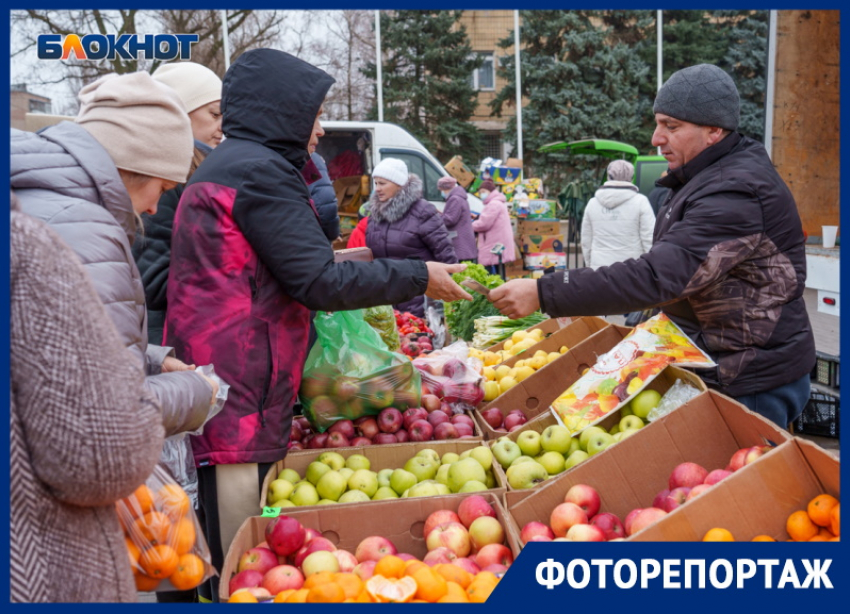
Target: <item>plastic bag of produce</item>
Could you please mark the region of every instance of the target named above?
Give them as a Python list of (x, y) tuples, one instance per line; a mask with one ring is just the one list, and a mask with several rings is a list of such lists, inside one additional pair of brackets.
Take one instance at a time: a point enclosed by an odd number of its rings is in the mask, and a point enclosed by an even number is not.
[(364, 319), (362, 310), (329, 313), (318, 312), (314, 321), (318, 338), (306, 361), (299, 396), (303, 411), (315, 431), (323, 432), (336, 421), (344, 419), (354, 420), (365, 415), (377, 415), (381, 410), (391, 406), (401, 410), (419, 405), (421, 381), (419, 374), (406, 357), (388, 350), (378, 334)]
[(371, 327), (377, 331), (389, 350), (394, 352), (399, 350), (400, 346), (399, 339), (399, 335), (393, 308), (389, 305), (367, 308), (364, 312), (364, 319)]
[(647, 421), (651, 422), (660, 418), (670, 413), (695, 397), (701, 393), (699, 389), (682, 380), (677, 380), (664, 394), (656, 407), (650, 410), (647, 416)]
[(209, 549), (188, 496), (163, 467), (157, 466), (147, 480), (130, 495), (115, 503), (120, 524), (125, 532), (128, 554), (138, 590), (143, 591), (161, 591), (188, 590), (194, 588), (217, 572), (212, 565)]
[(442, 349), (414, 359), (413, 364), (421, 374), (423, 394), (433, 394), (452, 407), (455, 413), (471, 410), (481, 403), (484, 397), (482, 370), (483, 366), (481, 359), (469, 356), (469, 348), (465, 342), (457, 341)]
[(707, 368), (716, 366), (712, 359), (699, 348), (665, 314), (661, 313), (635, 327), (623, 340), (607, 353), (599, 357), (595, 365), (553, 402), (551, 410), (559, 422), (574, 432), (610, 412), (618, 409), (656, 377), (667, 365), (674, 364), (678, 366)]

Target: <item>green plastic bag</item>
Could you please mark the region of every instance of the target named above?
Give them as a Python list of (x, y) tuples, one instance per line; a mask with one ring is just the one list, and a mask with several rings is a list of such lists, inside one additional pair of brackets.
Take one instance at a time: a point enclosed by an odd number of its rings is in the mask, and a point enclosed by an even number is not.
[(367, 415), (376, 415), (389, 406), (401, 410), (419, 406), (421, 393), (421, 377), (408, 358), (400, 354), (389, 351), (379, 335), (364, 319), (363, 310), (328, 312), (317, 312), (314, 322), (318, 338), (306, 361), (299, 395), (304, 414), (317, 432), (324, 432), (336, 421), (345, 419), (354, 420)]

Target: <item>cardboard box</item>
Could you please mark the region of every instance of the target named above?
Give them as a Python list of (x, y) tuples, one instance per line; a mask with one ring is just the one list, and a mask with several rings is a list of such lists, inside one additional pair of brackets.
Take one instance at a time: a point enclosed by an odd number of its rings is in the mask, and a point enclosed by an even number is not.
[(805, 509), (809, 501), (819, 494), (827, 493), (840, 498), (840, 463), (838, 458), (812, 442), (798, 438), (794, 438), (720, 482), (708, 492), (676, 510), (661, 522), (652, 525), (634, 536), (633, 541), (701, 541), (706, 532), (713, 527), (723, 527), (730, 531), (737, 541), (748, 541), (758, 535), (768, 535), (779, 541), (787, 541), (786, 520), (792, 512)]
[[(663, 396), (678, 380), (683, 380), (698, 389), (701, 395), (707, 393), (708, 388), (702, 380), (692, 372), (673, 366), (668, 366), (645, 387), (657, 391)], [(533, 430), (540, 433), (549, 426), (559, 423), (551, 411), (536, 417), (515, 431), (507, 434), (508, 438), (516, 442), (520, 433), (527, 430)], [(506, 505), (510, 507), (528, 496), (534, 489), (515, 490), (508, 484), (506, 475), (502, 475), (500, 479), (505, 484), (508, 491), (506, 495)], [(608, 431), (622, 419), (621, 410), (615, 410), (588, 425), (601, 427)], [(574, 432), (573, 437), (579, 437), (584, 428)], [(496, 463), (496, 471), (504, 473), (504, 469)], [(491, 446), (496, 440), (492, 440), (487, 442)], [(576, 466), (567, 471), (576, 470)]]
[(359, 222), (357, 213), (339, 213), (340, 235), (347, 235), (352, 232)]
[[(369, 507), (369, 514), (353, 513), (349, 505), (321, 506), (310, 508), (286, 508), (286, 515), (296, 519), (306, 528), (315, 529), (341, 549), (354, 553), (358, 544), (365, 538), (374, 535), (379, 535), (391, 540), (399, 552), (409, 553), (421, 560), (428, 553), (423, 536), (424, 523), (430, 513), (443, 509), (448, 509), (456, 512), (463, 500), (469, 495), (457, 494), (437, 497), (383, 500)], [(236, 534), (227, 553), (221, 572), (219, 596), (223, 603), (229, 598), (228, 585), (236, 570), (240, 556), (247, 550), (265, 540), (264, 531), (273, 518), (259, 517), (247, 518)], [(521, 548), (518, 532), (498, 495), (491, 492), (480, 493), (496, 511), (496, 516), (505, 530), (505, 542), (516, 558)]]
[(541, 271), (551, 267), (558, 269), (566, 269), (566, 252), (532, 252), (524, 255), (525, 268), (533, 271), (537, 269)]
[(533, 200), (524, 200), (520, 198), (513, 199), (512, 213), (521, 219), (557, 220), (557, 201), (539, 199)]
[(534, 347), (559, 349), (564, 344), (571, 350), (552, 363), (547, 365), (492, 401), (477, 408), (473, 413), (487, 441), (505, 434), (493, 430), (481, 417), (481, 411), (497, 406), (505, 416), (510, 410), (518, 408), (530, 419), (547, 412), (552, 402), (581, 376), (583, 369), (592, 367), (598, 357), (613, 348), (631, 329), (611, 325), (598, 317), (583, 317), (573, 321), (570, 325), (559, 331), (556, 340), (553, 335)]
[(523, 261), (520, 257), (519, 259), (513, 261), (505, 264), (505, 276), (507, 280), (523, 277), (526, 273)]
[[(552, 509), (562, 502), (567, 491), (575, 484), (588, 484), (598, 491), (602, 502), (601, 511), (614, 513), (622, 520), (632, 509), (650, 507), (656, 494), (667, 487), (669, 476), (673, 469), (682, 462), (695, 462), (710, 470), (726, 467), (732, 455), (740, 448), (768, 444), (782, 445), (792, 439), (788, 432), (728, 397), (714, 391), (708, 391), (615, 445), (588, 459), (571, 470), (549, 480), (521, 501), (508, 508), (519, 528), (534, 520), (548, 523)], [(716, 509), (714, 494), (741, 480), (748, 481), (758, 476), (769, 457), (780, 452), (778, 447), (724, 480), (712, 489), (676, 510), (657, 523), (656, 531), (688, 509)], [(748, 512), (756, 508), (757, 497), (749, 493), (739, 501), (744, 502)], [(740, 506), (733, 506), (729, 514), (741, 514)], [(645, 535), (638, 533), (630, 539), (643, 539)]]
[(522, 169), (518, 167), (500, 166), (490, 166), (485, 172), (485, 174), (489, 174), (490, 177), (496, 185), (510, 185), (519, 183), (522, 178)]
[(459, 184), (466, 189), (475, 180), (475, 175), (463, 162), (461, 156), (454, 156), (444, 167), (447, 172), (458, 181)]
[(520, 235), (563, 235), (560, 222), (557, 220), (539, 220), (519, 219), (517, 223), (517, 233)]
[(532, 253), (555, 252), (564, 252), (564, 236), (560, 234), (546, 235), (520, 235), (521, 251), (525, 254)]
[(338, 210), (342, 213), (351, 213), (356, 214), (362, 203), (362, 180), (360, 175), (345, 177), (340, 177), (333, 182), (334, 189), (338, 205)]
[[(481, 439), (467, 440), (433, 441), (414, 443), (392, 444), (342, 448), (306, 450), (288, 454), (286, 458), (275, 463), (269, 470), (264, 479), (260, 494), (259, 510), (266, 506), (269, 483), (285, 468), (294, 469), (303, 477), (308, 466), (323, 453), (329, 451), (338, 452), (347, 458), (353, 454), (362, 454), (370, 460), (371, 470), (376, 471), (387, 468), (402, 468), (406, 461), (417, 454), (421, 450), (431, 448), (441, 456), (447, 452), (459, 453), (482, 445)], [(505, 484), (497, 482), (496, 490), (505, 488)], [(353, 505), (370, 505), (375, 502), (362, 502)], [(289, 510), (302, 508), (286, 508)]]
[(505, 162), (504, 166), (509, 167), (518, 168), (521, 170), (523, 166), (522, 160), (517, 158), (508, 158)]

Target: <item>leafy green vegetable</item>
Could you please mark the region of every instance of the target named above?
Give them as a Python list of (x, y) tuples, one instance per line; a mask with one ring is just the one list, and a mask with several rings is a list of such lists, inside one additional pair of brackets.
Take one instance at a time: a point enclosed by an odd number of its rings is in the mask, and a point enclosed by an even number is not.
[[(446, 321), (449, 330), (454, 337), (470, 342), (475, 332), (474, 323), (477, 318), (487, 316), (498, 315), (498, 311), (488, 300), (485, 296), (473, 293), (473, 301), (456, 301), (445, 304)], [(494, 288), (505, 283), (499, 275), (490, 275), (484, 266), (477, 264), (469, 264), (464, 272), (453, 274), (453, 279), (458, 283), (467, 278), (473, 279), (488, 288)]]

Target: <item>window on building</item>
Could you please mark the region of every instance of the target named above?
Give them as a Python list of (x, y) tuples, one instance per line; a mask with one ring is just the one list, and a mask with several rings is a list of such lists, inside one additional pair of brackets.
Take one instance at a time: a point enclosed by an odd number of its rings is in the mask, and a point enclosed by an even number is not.
[(482, 60), (481, 66), (474, 71), (471, 78), (471, 84), (474, 89), (480, 91), (491, 91), (495, 90), (495, 61), (493, 52), (478, 52), (478, 58)]
[(503, 150), (501, 133), (497, 132), (486, 132), (482, 134), (484, 157), (490, 157), (496, 159), (502, 159), (503, 155), (502, 150)]

